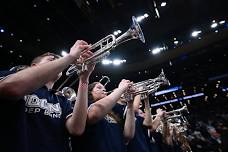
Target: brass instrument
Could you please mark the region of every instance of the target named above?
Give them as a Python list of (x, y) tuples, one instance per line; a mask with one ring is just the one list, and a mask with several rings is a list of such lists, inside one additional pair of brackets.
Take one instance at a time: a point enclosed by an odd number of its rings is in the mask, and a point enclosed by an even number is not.
[(133, 84), (132, 87), (137, 89), (141, 87), (142, 87), (142, 89), (137, 91), (133, 93), (126, 93), (124, 94), (126, 99), (129, 101), (129, 100), (133, 100), (133, 97), (136, 95), (141, 94), (141, 98), (142, 100), (146, 98), (149, 94), (152, 94), (156, 92), (160, 86), (165, 85), (170, 85), (169, 81), (165, 76), (164, 71), (162, 70), (159, 76), (153, 79), (150, 79), (139, 82)]
[[(171, 119), (173, 118), (182, 116), (182, 112), (187, 111), (185, 112), (189, 113), (187, 106), (186, 105), (182, 107), (181, 108), (166, 112), (164, 113), (169, 116), (166, 117), (166, 119), (172, 118)], [(151, 114), (152, 118), (156, 117), (156, 115), (152, 115)]]
[(135, 92), (135, 94), (145, 94), (143, 93), (151, 94), (157, 91), (158, 88), (163, 85), (170, 85), (170, 82), (169, 81), (165, 76), (163, 69), (162, 68), (160, 75), (157, 77), (153, 79), (150, 79), (146, 80), (136, 83), (132, 84), (134, 85), (132, 86), (136, 88), (143, 87), (143, 89)]
[(68, 100), (72, 102), (75, 101), (76, 101), (76, 92), (74, 91), (75, 90), (69, 87), (64, 87), (61, 92), (64, 97), (68, 99)]
[(143, 33), (140, 27), (140, 26), (136, 20), (136, 19), (133, 15), (132, 18), (132, 22), (133, 22), (131, 26), (127, 31), (117, 38), (112, 34), (109, 35), (99, 41), (91, 46), (91, 50), (95, 50), (94, 55), (87, 59), (82, 63), (75, 65), (73, 65), (67, 70), (66, 75), (69, 76), (73, 75), (76, 71), (78, 75), (79, 74), (82, 72), (87, 70), (87, 65), (94, 63), (100, 62), (101, 60), (109, 55), (110, 55), (110, 50), (123, 43), (133, 39), (140, 39), (144, 44), (145, 42), (145, 41)]
[(99, 80), (100, 84), (104, 79), (107, 79), (105, 83), (103, 84), (104, 88), (109, 82), (111, 82), (109, 77), (107, 76), (101, 76), (103, 77)]
[(28, 65), (20, 65), (13, 67), (8, 71), (13, 71), (17, 72), (25, 69), (29, 67)]
[(165, 113), (169, 115), (170, 114), (181, 113), (185, 111), (188, 113), (189, 113), (187, 106), (186, 105), (182, 107), (182, 108), (174, 110), (167, 112)]

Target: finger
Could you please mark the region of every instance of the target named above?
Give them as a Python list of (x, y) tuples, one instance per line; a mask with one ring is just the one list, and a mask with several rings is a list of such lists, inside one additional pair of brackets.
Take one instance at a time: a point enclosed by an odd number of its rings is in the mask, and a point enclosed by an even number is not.
[(89, 57), (93, 56), (93, 53), (90, 51), (83, 53), (80, 55), (84, 55)]
[[(88, 43), (86, 41), (82, 40), (78, 40), (78, 44), (83, 45), (88, 45)], [(76, 42), (77, 42), (77, 41), (76, 40)]]
[(83, 58), (88, 58), (92, 56), (88, 53), (85, 53), (81, 55)]

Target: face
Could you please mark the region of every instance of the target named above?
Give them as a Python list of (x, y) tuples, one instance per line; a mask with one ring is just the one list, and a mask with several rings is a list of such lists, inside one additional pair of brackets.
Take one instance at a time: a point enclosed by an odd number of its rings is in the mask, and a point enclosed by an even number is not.
[(97, 83), (93, 89), (92, 91), (92, 95), (95, 101), (99, 100), (107, 96), (107, 93), (105, 88), (101, 83)]
[[(33, 65), (34, 67), (34, 65), (37, 66), (47, 63), (51, 61), (53, 61), (57, 59), (55, 56), (51, 55), (47, 56), (46, 56), (41, 59), (40, 62)], [(57, 75), (59, 76), (57, 76), (55, 81), (59, 79), (62, 75), (62, 72)]]

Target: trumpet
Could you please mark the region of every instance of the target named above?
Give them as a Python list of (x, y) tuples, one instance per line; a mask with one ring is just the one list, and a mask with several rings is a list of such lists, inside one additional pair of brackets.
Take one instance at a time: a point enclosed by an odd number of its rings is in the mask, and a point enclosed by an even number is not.
[(162, 70), (159, 76), (153, 79), (150, 79), (135, 83), (130, 87), (135, 88), (137, 88), (135, 89), (142, 87), (142, 90), (139, 90), (132, 93), (128, 93), (128, 92), (124, 94), (124, 97), (129, 101), (134, 99), (132, 98), (136, 95), (137, 95), (141, 94), (141, 98), (142, 100), (146, 98), (149, 94), (152, 94), (156, 92), (160, 87), (160, 86), (165, 85), (170, 85), (169, 81), (165, 76), (164, 71)]
[(73, 75), (76, 71), (78, 75), (79, 74), (82, 72), (87, 70), (87, 65), (100, 62), (101, 60), (109, 55), (110, 55), (110, 50), (123, 43), (133, 39), (139, 39), (144, 43), (145, 43), (145, 39), (142, 31), (140, 26), (136, 20), (136, 19), (133, 15), (132, 18), (132, 22), (133, 22), (130, 28), (123, 34), (117, 38), (112, 34), (109, 35), (99, 41), (91, 46), (91, 50), (95, 50), (94, 55), (89, 58), (84, 61), (84, 62), (79, 64), (73, 65), (67, 70), (66, 75), (69, 76)]
[[(169, 116), (165, 118), (168, 119), (171, 118), (169, 119), (181, 117), (182, 116), (182, 112), (187, 111), (185, 112), (189, 113), (187, 106), (186, 105), (178, 109), (166, 112), (165, 114), (169, 115)], [(156, 117), (156, 115), (151, 115), (152, 118)], [(176, 114), (180, 113), (179, 114), (179, 115)]]
[(157, 77), (153, 79), (150, 79), (146, 80), (133, 84), (133, 87), (136, 88), (142, 87), (144, 89), (135, 92), (134, 94), (145, 94), (143, 93), (151, 94), (157, 91), (158, 88), (163, 85), (170, 85), (170, 82), (169, 81), (165, 76), (163, 69), (162, 68), (160, 75)]
[(186, 105), (182, 107), (182, 108), (174, 110), (167, 112), (165, 113), (169, 115), (170, 114), (181, 113), (185, 111), (188, 113), (189, 113), (187, 106)]
[(13, 67), (8, 71), (13, 71), (17, 72), (25, 69), (29, 67), (28, 65), (20, 65)]
[(76, 100), (76, 96), (77, 96), (75, 91), (73, 91), (75, 90), (69, 87), (64, 87), (61, 92), (62, 95), (70, 101), (72, 102)]
[(100, 84), (104, 79), (107, 79), (105, 83), (103, 84), (104, 88), (109, 82), (111, 82), (109, 77), (107, 76), (101, 76), (103, 77), (99, 80)]

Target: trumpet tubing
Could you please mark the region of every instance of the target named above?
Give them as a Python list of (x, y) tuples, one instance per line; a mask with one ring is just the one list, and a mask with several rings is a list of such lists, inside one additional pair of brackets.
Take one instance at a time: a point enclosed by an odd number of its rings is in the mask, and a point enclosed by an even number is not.
[(156, 92), (159, 87), (163, 85), (170, 85), (169, 81), (165, 76), (164, 71), (162, 70), (159, 76), (153, 79), (150, 79), (146, 80), (133, 84), (133, 88), (134, 87), (138, 88), (141, 87), (144, 89), (135, 92), (135, 94), (142, 94), (146, 93), (150, 94)]
[(109, 51), (119, 45), (130, 40), (135, 39), (140, 39), (144, 44), (145, 42), (144, 36), (140, 27), (140, 26), (136, 20), (136, 19), (133, 15), (132, 17), (132, 22), (133, 22), (130, 28), (123, 34), (117, 38), (112, 34), (109, 35), (97, 42), (91, 46), (91, 50), (93, 50), (95, 51), (93, 55), (89, 58), (85, 60), (82, 64), (77, 65), (73, 65), (67, 70), (66, 75), (68, 76), (73, 75), (76, 71), (78, 75), (79, 74), (84, 71), (87, 70), (87, 65), (90, 64), (100, 62), (103, 58), (107, 57), (110, 53)]

